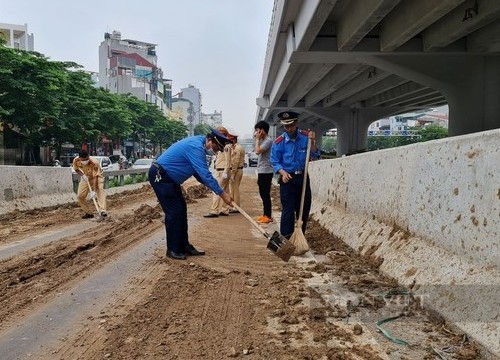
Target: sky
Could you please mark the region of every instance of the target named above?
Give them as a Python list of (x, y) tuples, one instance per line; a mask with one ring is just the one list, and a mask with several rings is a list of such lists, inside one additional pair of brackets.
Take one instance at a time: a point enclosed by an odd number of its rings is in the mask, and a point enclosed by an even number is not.
[(28, 32), (33, 34), (35, 50), (54, 60), (73, 61), (83, 66), (85, 70), (98, 72), (98, 49), (105, 32), (120, 31), (123, 38), (137, 40), (157, 44), (158, 65), (162, 68), (165, 78), (172, 79), (173, 95), (190, 84), (200, 89), (202, 96), (202, 112), (207, 113), (222, 111), (223, 123), (229, 131), (242, 136), (250, 136), (253, 132), (257, 107), (255, 102), (260, 90), (266, 48), (274, 0), (143, 0), (138, 2), (123, 0), (91, 0), (79, 1), (57, 0), (0, 0), (0, 23), (28, 25)]

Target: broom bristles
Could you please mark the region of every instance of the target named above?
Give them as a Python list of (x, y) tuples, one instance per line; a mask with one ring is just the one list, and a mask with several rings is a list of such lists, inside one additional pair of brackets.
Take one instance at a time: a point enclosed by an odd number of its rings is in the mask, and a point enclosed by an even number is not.
[(289, 240), (291, 244), (295, 245), (295, 250), (293, 254), (295, 256), (299, 256), (305, 254), (308, 250), (309, 252), (309, 247), (306, 239), (302, 231), (302, 226), (301, 221), (298, 221), (295, 229)]

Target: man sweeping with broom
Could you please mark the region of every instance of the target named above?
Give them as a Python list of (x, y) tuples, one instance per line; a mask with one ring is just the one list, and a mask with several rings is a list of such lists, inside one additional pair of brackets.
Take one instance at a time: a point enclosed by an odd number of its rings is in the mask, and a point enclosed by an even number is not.
[[(288, 111), (278, 113), (279, 120), (284, 126), (285, 132), (274, 140), (271, 150), (271, 161), (274, 172), (279, 174), (280, 194), (282, 209), (280, 228), (281, 234), (291, 242), (296, 248), (294, 255), (301, 255), (308, 251), (309, 247), (304, 236), (311, 206), (311, 191), (307, 171), (309, 159), (319, 159), (320, 151), (316, 144), (314, 131), (299, 130), (298, 123), (299, 113)], [(297, 224), (295, 227), (295, 219), (297, 219)]]

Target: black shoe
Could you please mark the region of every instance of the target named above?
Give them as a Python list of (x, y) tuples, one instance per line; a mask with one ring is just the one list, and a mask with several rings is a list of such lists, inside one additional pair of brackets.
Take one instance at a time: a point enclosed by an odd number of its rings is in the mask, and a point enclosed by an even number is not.
[(221, 212), (220, 214), (219, 212), (219, 216), (230, 216), (228, 215), (230, 214)]
[(181, 260), (185, 260), (186, 259), (186, 255), (182, 253), (177, 253), (169, 250), (168, 249), (166, 254), (168, 258), (169, 257), (173, 259)]
[(229, 210), (229, 213), (238, 213), (240, 212), (236, 209), (233, 209)]
[(205, 255), (205, 251), (201, 251), (196, 249), (193, 245), (189, 244), (185, 249), (186, 254), (189, 255), (194, 256), (198, 256)]
[(218, 214), (208, 213), (210, 214), (203, 215), (203, 217), (208, 218), (215, 218), (219, 216)]
[(101, 217), (107, 217), (108, 216), (106, 212), (104, 211), (103, 211), (100, 213)]
[(82, 217), (82, 219), (86, 219), (93, 218), (94, 216), (93, 214), (85, 213)]

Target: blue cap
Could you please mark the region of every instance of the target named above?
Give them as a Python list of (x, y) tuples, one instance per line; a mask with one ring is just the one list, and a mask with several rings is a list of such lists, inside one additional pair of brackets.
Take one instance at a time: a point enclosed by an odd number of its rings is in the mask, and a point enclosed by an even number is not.
[(230, 140), (220, 132), (214, 129), (213, 128), (210, 134), (211, 136), (215, 141), (219, 150), (222, 151), (224, 150), (224, 146), (229, 143), (230, 143)]

